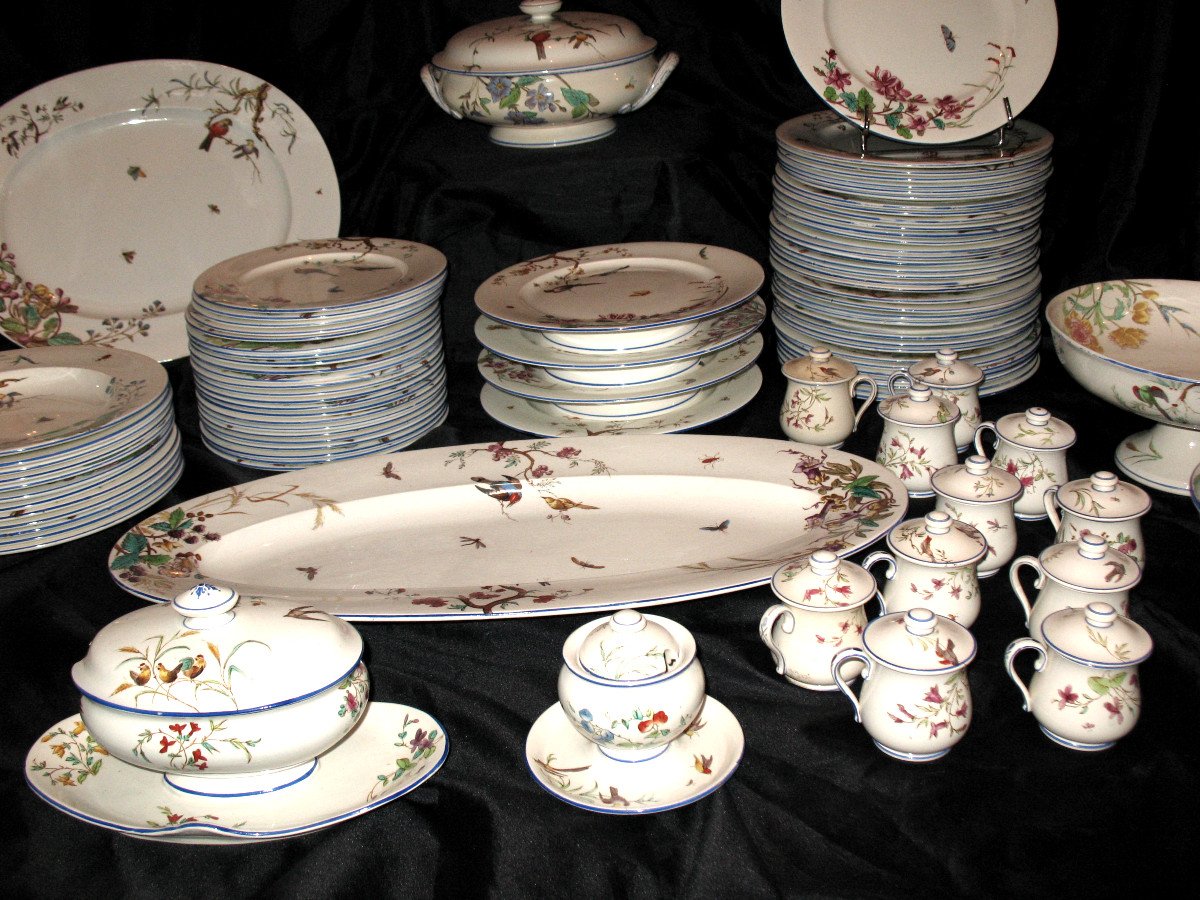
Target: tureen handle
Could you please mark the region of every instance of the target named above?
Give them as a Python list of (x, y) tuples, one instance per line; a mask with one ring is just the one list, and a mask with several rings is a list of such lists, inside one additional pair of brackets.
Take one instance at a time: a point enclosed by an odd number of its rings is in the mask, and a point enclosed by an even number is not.
[(638, 110), (653, 98), (661, 88), (670, 74), (674, 71), (680, 60), (679, 55), (672, 50), (661, 57), (645, 91), (638, 99), (620, 109), (620, 113)]
[(1027, 686), (1017, 674), (1014, 667), (1014, 662), (1017, 655), (1026, 650), (1033, 650), (1038, 657), (1034, 664), (1035, 671), (1040, 671), (1046, 663), (1046, 650), (1039, 642), (1029, 637), (1023, 637), (1015, 640), (1009, 644), (1006, 650), (1004, 660), (1006, 669), (1011, 679), (1016, 683), (1024, 698), (1023, 708), (1026, 712), (1031, 711), (1032, 699)]
[(785, 673), (786, 666), (784, 658), (774, 641), (772, 634), (773, 627), (776, 620), (782, 618), (781, 626), (785, 633), (791, 634), (794, 629), (795, 621), (789, 609), (784, 604), (775, 604), (767, 609), (760, 620), (759, 627), (760, 638), (769, 649), (774, 662), (777, 673), (781, 675)]
[(450, 107), (443, 97), (440, 84), (431, 65), (427, 63), (422, 66), (420, 72), (420, 78), (432, 98), (439, 107), (454, 118), (463, 119), (462, 113)]
[(1040, 589), (1044, 582), (1044, 572), (1037, 558), (1029, 555), (1024, 555), (1014, 559), (1009, 568), (1009, 576), (1012, 587), (1025, 613), (1025, 621), (1028, 626), (1032, 612), (1032, 608), (1024, 589), (1020, 581), (1019, 569), (1023, 566), (1029, 566), (1035, 569), (1038, 574), (1034, 581), (1034, 587)]
[(840, 672), (844, 664), (852, 660), (861, 660), (864, 664), (861, 676), (864, 681), (870, 678), (872, 667), (871, 658), (860, 648), (851, 647), (840, 651), (834, 656), (831, 662), (831, 671), (838, 688), (850, 699), (855, 711), (855, 721), (861, 723), (862, 719), (859, 699)]

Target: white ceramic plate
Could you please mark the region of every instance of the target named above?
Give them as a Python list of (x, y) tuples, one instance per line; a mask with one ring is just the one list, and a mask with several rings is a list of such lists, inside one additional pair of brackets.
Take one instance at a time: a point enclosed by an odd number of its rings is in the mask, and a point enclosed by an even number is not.
[(6, 245), (0, 265), (10, 283), (44, 285), (45, 295), (21, 290), (3, 299), (3, 335), (22, 345), (81, 343), (132, 348), (162, 361), (188, 355), (183, 316), (196, 274), (235, 254), (304, 237), (337, 234), (340, 222), (340, 191), (330, 156), (313, 123), (291, 98), (253, 75), (213, 63), (184, 60), (142, 60), (80, 71), (40, 85), (0, 107), (4, 152), (0, 156), (0, 238)]
[(765, 278), (761, 265), (738, 251), (707, 245), (669, 242), (643, 242), (565, 250), (532, 259), (502, 270), (478, 288), (474, 299), (481, 312), (498, 321), (524, 328), (573, 334), (623, 332), (676, 326), (714, 315), (739, 304), (757, 291)]
[(181, 504), (144, 520), (120, 538), (109, 557), (110, 572), (123, 588), (146, 599), (164, 602), (201, 580), (231, 586), (247, 597), (268, 596), (315, 602), (336, 615), (363, 620), (466, 618), (590, 612), (628, 604), (658, 604), (706, 596), (766, 583), (778, 566), (826, 546), (844, 555), (879, 539), (902, 518), (908, 501), (902, 484), (883, 467), (843, 452), (810, 448), (784, 441), (705, 435), (640, 436), (521, 440), (375, 455), (254, 481)]
[(868, 110), (874, 134), (921, 143), (955, 143), (995, 130), (1009, 121), (1003, 100), (1007, 98), (1014, 118), (1029, 104), (1042, 87), (1055, 57), (1058, 23), (1055, 0), (873, 0), (868, 4), (855, 0), (782, 0), (781, 13), (786, 42), (801, 72), (825, 102), (846, 119), (860, 123)]
[(526, 762), (537, 784), (562, 801), (590, 811), (613, 814), (646, 814), (674, 809), (702, 799), (725, 783), (737, 768), (744, 750), (744, 733), (729, 708), (708, 696), (696, 723), (668, 745), (665, 751), (654, 759), (636, 763), (617, 761), (600, 753), (597, 745), (580, 734), (567, 718), (560, 703), (549, 708), (535, 721), (526, 741)]
[(373, 701), (368, 704), (357, 727), (344, 740), (321, 757), (313, 773), (300, 782), (271, 793), (247, 797), (205, 797), (187, 794), (169, 786), (160, 774), (124, 763), (100, 750), (77, 716), (66, 718), (49, 729), (31, 748), (25, 761), (25, 778), (35, 793), (53, 807), (80, 820), (138, 838), (171, 842), (223, 844), (273, 840), (315, 831), (362, 814), (406, 794), (433, 776), (445, 761), (449, 745), (442, 725), (428, 714), (411, 706)]

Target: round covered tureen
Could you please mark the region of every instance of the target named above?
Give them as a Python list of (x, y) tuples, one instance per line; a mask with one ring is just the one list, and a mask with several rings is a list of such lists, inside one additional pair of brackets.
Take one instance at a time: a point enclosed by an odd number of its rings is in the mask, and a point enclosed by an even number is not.
[(81, 694), (81, 714), (86, 728), (109, 753), (129, 764), (162, 772), (170, 785), (193, 794), (236, 795), (274, 790), (304, 779), (317, 766), (316, 758), (353, 730), (366, 707), (369, 681), (362, 659), (363, 642), (357, 631), (343, 620), (313, 607), (270, 600), (246, 601), (231, 589), (200, 583), (180, 595), (170, 604), (147, 607), (122, 616), (98, 631), (86, 655), (71, 669), (74, 682)]
[(674, 52), (655, 59), (656, 42), (627, 19), (603, 13), (560, 11), (560, 0), (526, 0), (520, 4), (521, 15), (486, 22), (461, 31), (421, 71), (421, 79), (437, 104), (450, 115), (492, 125), (490, 138), (497, 143), (526, 147), (554, 147), (603, 138), (614, 130), (613, 115), (638, 109), (654, 96), (679, 61)]
[(620, 609), (610, 617), (592, 621), (575, 630), (565, 641), (558, 685), (560, 703), (575, 728), (612, 758), (633, 762), (654, 758), (693, 724), (705, 701), (705, 678), (696, 654), (695, 640), (685, 628), (662, 616), (644, 615), (633, 609)]

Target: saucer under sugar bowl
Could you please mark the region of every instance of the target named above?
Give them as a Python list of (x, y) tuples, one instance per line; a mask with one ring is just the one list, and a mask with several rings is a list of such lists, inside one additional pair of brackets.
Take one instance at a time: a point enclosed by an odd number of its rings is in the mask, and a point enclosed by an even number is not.
[(922, 382), (912, 382), (905, 393), (897, 393), (898, 381), (909, 377), (904, 373), (895, 373), (890, 380), (893, 395), (880, 401), (876, 408), (885, 422), (875, 460), (885, 466), (901, 479), (911, 497), (933, 496), (932, 476), (939, 469), (956, 463), (958, 458), (953, 429), (960, 417), (959, 409), (952, 400), (935, 395), (931, 388)]
[(1151, 508), (1151, 497), (1139, 486), (1120, 480), (1113, 472), (1099, 471), (1089, 477), (1069, 482), (1061, 487), (1050, 487), (1044, 495), (1045, 509), (1056, 532), (1055, 541), (1077, 540), (1084, 533), (1095, 533), (1103, 537), (1111, 547), (1129, 555), (1143, 568), (1146, 562), (1140, 518)]
[(1024, 490), (1013, 506), (1016, 517), (1023, 520), (1037, 520), (1047, 517), (1042, 495), (1052, 486), (1064, 484), (1068, 476), (1066, 452), (1075, 443), (1076, 433), (1071, 426), (1042, 407), (1031, 407), (1024, 412), (1009, 414), (995, 421), (982, 422), (975, 431), (974, 446), (978, 455), (984, 455), (983, 438), (985, 432), (991, 430), (997, 439), (992, 463), (1019, 477)]
[(951, 349), (940, 349), (931, 357), (921, 359), (909, 366), (907, 372), (914, 379), (928, 384), (935, 393), (953, 400), (960, 411), (960, 418), (954, 429), (956, 447), (959, 452), (965, 451), (970, 446), (976, 429), (982, 422), (982, 411), (978, 390), (986, 375), (981, 368), (959, 357), (957, 352)]
[(977, 529), (944, 511), (933, 510), (920, 519), (906, 520), (886, 536), (886, 542), (892, 553), (873, 551), (863, 560), (863, 567), (869, 571), (877, 562), (886, 562), (885, 582), (879, 597), (885, 613), (895, 613), (918, 607), (929, 609), (967, 628), (975, 622), (981, 609), (980, 589), (976, 568), (987, 552), (987, 541)]
[[(1024, 709), (1033, 713), (1045, 735), (1058, 744), (1075, 750), (1096, 751), (1107, 749), (1133, 729), (1141, 715), (1142, 702), (1138, 666), (1150, 656), (1153, 642), (1147, 632), (1103, 601), (1091, 601), (1081, 608), (1062, 609), (1047, 616), (1041, 625), (1041, 641), (1028, 637), (1015, 639), (1006, 650), (1004, 665), (1024, 697)], [(1028, 649), (1038, 655), (1028, 687), (1019, 677), (1013, 664), (1017, 656)]]
[[(1082, 607), (1093, 601), (1103, 601), (1114, 607), (1123, 615), (1128, 615), (1130, 592), (1141, 580), (1141, 569), (1130, 556), (1110, 547), (1103, 537), (1095, 534), (1082, 534), (1078, 540), (1057, 543), (1043, 550), (1038, 557), (1020, 556), (1012, 562), (1009, 571), (1012, 587), (1025, 613), (1030, 635), (1036, 639), (1040, 635), (1043, 621), (1052, 613), (1062, 609)], [(1034, 603), (1030, 603), (1020, 580), (1020, 569), (1027, 566), (1038, 571), (1034, 583), (1038, 593)]]
[(1020, 480), (1005, 469), (995, 466), (984, 456), (972, 455), (959, 464), (942, 468), (932, 477), (932, 485), (937, 498), (935, 507), (976, 528), (984, 537), (988, 546), (987, 553), (978, 563), (976, 570), (978, 578), (986, 578), (1008, 565), (1015, 553), (1018, 540), (1014, 504), (1024, 489)]
[[(863, 724), (881, 752), (909, 763), (938, 760), (963, 738), (973, 718), (973, 704), (966, 671), (976, 652), (976, 640), (966, 628), (925, 608), (917, 608), (876, 618), (865, 629), (862, 648), (843, 649), (833, 659), (832, 670), (836, 683), (855, 707), (855, 720)], [(843, 673), (851, 663), (863, 665), (860, 693), (856, 696)]]
[(621, 609), (609, 617), (580, 626), (566, 639), (558, 682), (559, 703), (576, 730), (595, 743), (606, 756), (629, 763), (656, 758), (694, 722), (705, 702), (705, 679), (692, 634), (665, 616), (645, 615), (634, 609)]
[[(770, 587), (781, 602), (768, 608), (760, 619), (760, 638), (770, 650), (777, 672), (793, 684), (812, 690), (826, 691), (836, 689), (830, 666), (835, 653), (847, 647), (861, 646), (861, 635), (867, 624), (865, 604), (876, 596), (877, 587), (874, 579), (866, 569), (827, 550), (814, 551), (809, 558), (783, 566), (774, 573)], [(845, 667), (849, 678), (855, 675), (851, 663)]]
[[(787, 391), (780, 412), (780, 426), (790, 440), (833, 448), (839, 448), (857, 427), (865, 410), (876, 398), (877, 388), (873, 379), (860, 373), (853, 364), (834, 355), (827, 347), (813, 346), (808, 355), (788, 360), (781, 369), (788, 382)], [(866, 388), (867, 396), (855, 411), (853, 403), (855, 391), (860, 386)]]
[(305, 780), (317, 768), (317, 759), (355, 728), (367, 708), (369, 680), (362, 659), (363, 639), (349, 623), (311, 606), (268, 599), (246, 602), (232, 589), (199, 583), (166, 604), (142, 608), (116, 619), (96, 634), (85, 657), (72, 667), (72, 678), (80, 693), (82, 725), (109, 754), (127, 764), (161, 773), (167, 784), (185, 794), (219, 797), (269, 793)]

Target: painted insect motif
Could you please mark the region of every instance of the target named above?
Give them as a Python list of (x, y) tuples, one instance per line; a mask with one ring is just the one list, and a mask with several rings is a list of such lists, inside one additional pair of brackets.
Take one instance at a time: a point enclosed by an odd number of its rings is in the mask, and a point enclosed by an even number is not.
[(941, 31), (946, 47), (949, 52), (953, 52), (956, 48), (956, 42), (955, 37), (950, 28), (943, 24), (941, 26)]

